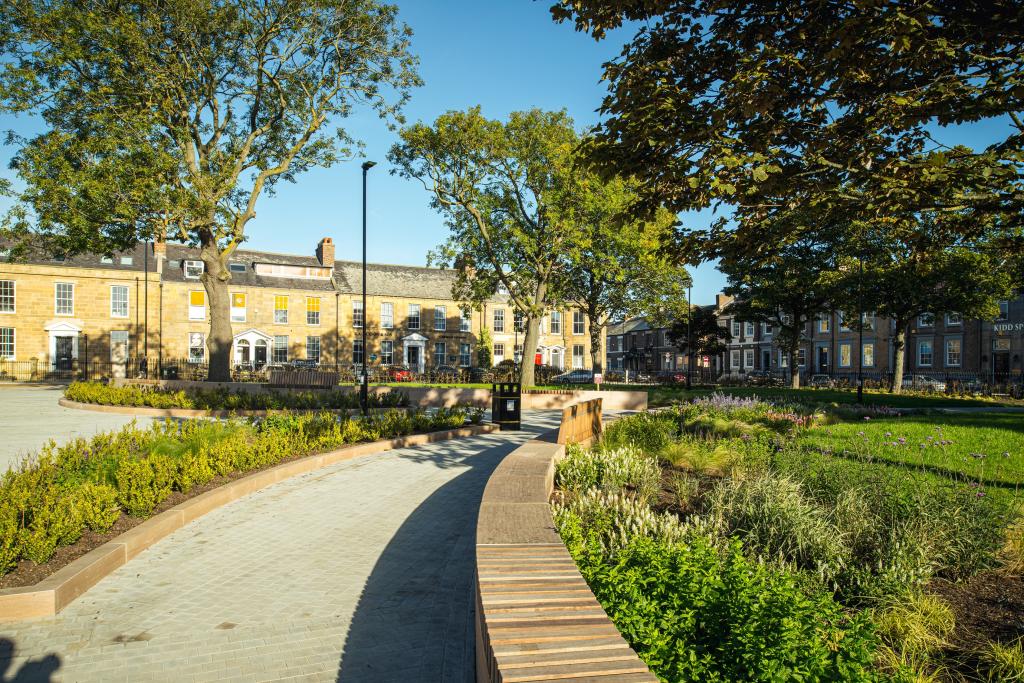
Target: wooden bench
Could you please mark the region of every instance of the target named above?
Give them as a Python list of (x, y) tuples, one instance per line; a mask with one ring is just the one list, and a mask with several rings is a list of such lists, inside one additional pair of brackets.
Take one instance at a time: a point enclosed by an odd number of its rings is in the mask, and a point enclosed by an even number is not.
[[(476, 540), (476, 679), (478, 683), (523, 683), (537, 681), (601, 681), (656, 683), (658, 679), (621, 636), (585, 582), (554, 527), (549, 501), (554, 484), (554, 463), (565, 454), (565, 445), (558, 442), (563, 431), (559, 428), (523, 445), (504, 458), (489, 479), (481, 501)], [(600, 432), (600, 398), (594, 406), (572, 406), (563, 413), (570, 421), (563, 425), (567, 436), (595, 438)]]
[(578, 443), (586, 446), (599, 439), (602, 432), (602, 411), (603, 399), (598, 398), (565, 407), (562, 411), (562, 417), (556, 440), (558, 444)]
[(311, 388), (332, 389), (338, 386), (339, 376), (337, 372), (332, 372), (316, 370), (272, 370), (269, 385), (276, 388)]

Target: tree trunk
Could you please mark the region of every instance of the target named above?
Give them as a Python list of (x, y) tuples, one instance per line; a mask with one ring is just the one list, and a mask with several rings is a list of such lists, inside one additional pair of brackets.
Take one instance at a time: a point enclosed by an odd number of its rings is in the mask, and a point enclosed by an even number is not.
[(893, 377), (890, 387), (890, 392), (898, 394), (902, 392), (902, 379), (905, 361), (906, 333), (907, 324), (897, 320), (896, 336), (893, 343), (894, 349)]
[(798, 364), (799, 356), (798, 346), (795, 348), (790, 348), (788, 353), (789, 359), (790, 383), (790, 387), (793, 389), (800, 389), (800, 377)]
[(591, 348), (592, 370), (595, 373), (601, 373), (603, 369), (602, 354), (601, 332), (603, 327), (597, 320), (597, 316), (588, 313)]
[(535, 317), (528, 317), (526, 320), (526, 332), (523, 344), (523, 353), (520, 371), (520, 381), (524, 390), (535, 385), (535, 357), (539, 339), (539, 327), (540, 319)]
[(207, 346), (209, 354), (208, 381), (225, 382), (230, 381), (231, 350), (233, 343), (233, 333), (230, 318), (230, 296), (229, 289), (230, 273), (224, 268), (215, 244), (201, 247), (200, 256), (204, 264), (204, 272), (201, 279), (206, 290), (210, 315), (210, 333), (207, 340)]

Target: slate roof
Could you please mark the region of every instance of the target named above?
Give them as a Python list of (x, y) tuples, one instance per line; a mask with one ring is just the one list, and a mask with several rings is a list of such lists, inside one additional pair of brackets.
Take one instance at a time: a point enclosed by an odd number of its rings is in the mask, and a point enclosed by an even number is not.
[[(320, 267), (318, 259), (314, 256), (304, 256), (238, 249), (232, 255), (228, 263), (241, 263), (246, 265), (245, 272), (232, 272), (232, 283), (239, 286), (250, 286), (277, 289), (299, 289), (315, 291), (348, 291), (342, 281), (335, 274), (335, 281), (328, 279), (298, 278), (258, 275), (254, 268), (254, 263), (264, 263), (301, 266)], [(163, 279), (168, 282), (197, 282), (185, 278), (181, 261), (186, 260), (198, 260), (198, 248), (176, 243), (167, 243), (167, 261), (164, 268)]]
[[(452, 299), (451, 291), (456, 275), (455, 271), (424, 267), (367, 263), (367, 295), (397, 296), (430, 299)], [(345, 291), (353, 293), (362, 293), (362, 262), (342, 261), (335, 261), (335, 272), (348, 287)]]
[(637, 331), (643, 331), (652, 329), (645, 318), (634, 318), (610, 325), (607, 329), (607, 336), (620, 335)]
[[(143, 272), (145, 268), (145, 255), (146, 245), (141, 243), (132, 249), (114, 254), (111, 263), (103, 263), (104, 255), (87, 253), (67, 257), (62, 260), (57, 259), (55, 254), (38, 247), (30, 247), (28, 252), (18, 258), (15, 263), (61, 267), (92, 268), (99, 269)], [(155, 271), (156, 261), (151, 252), (148, 265), (151, 272)], [(125, 264), (121, 262), (121, 256), (131, 256), (131, 263)], [(7, 262), (7, 257), (1, 257), (0, 263)], [(6, 249), (6, 244), (0, 244), (0, 250)]]

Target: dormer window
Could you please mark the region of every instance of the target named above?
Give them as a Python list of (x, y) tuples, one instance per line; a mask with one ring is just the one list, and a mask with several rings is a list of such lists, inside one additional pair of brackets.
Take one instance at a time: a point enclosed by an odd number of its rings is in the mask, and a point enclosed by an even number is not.
[(100, 260), (102, 264), (113, 264), (113, 258), (109, 256), (102, 256)]
[(230, 272), (235, 273), (246, 273), (246, 265), (243, 263), (230, 263), (229, 268)]
[(184, 277), (187, 279), (191, 279), (198, 280), (204, 272), (204, 264), (202, 261), (194, 260), (186, 260), (184, 263)]

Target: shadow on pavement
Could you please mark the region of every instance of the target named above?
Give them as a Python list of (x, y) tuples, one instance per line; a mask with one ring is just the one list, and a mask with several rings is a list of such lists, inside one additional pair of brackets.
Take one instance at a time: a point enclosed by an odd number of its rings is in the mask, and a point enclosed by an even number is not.
[(41, 658), (24, 662), (16, 672), (12, 671), (9, 677), (8, 672), (16, 652), (15, 643), (8, 638), (0, 638), (0, 683), (47, 683), (53, 680), (53, 675), (61, 666), (61, 659), (55, 654), (46, 655)]
[(532, 416), (530, 425), (524, 425), (525, 438), (512, 441), (496, 434), (474, 438), (475, 443), (485, 446), (470, 454), (457, 448), (459, 441), (450, 442), (454, 448), (420, 450), (401, 456), (443, 467), (463, 466), (469, 468), (437, 489), (411, 513), (382, 552), (364, 588), (350, 626), (336, 679), (343, 683), (409, 683), (417, 681), (462, 683), (475, 680), (474, 663), (473, 580), (475, 568), (475, 533), (479, 502), (490, 474), (507, 453), (552, 424), (548, 415)]

